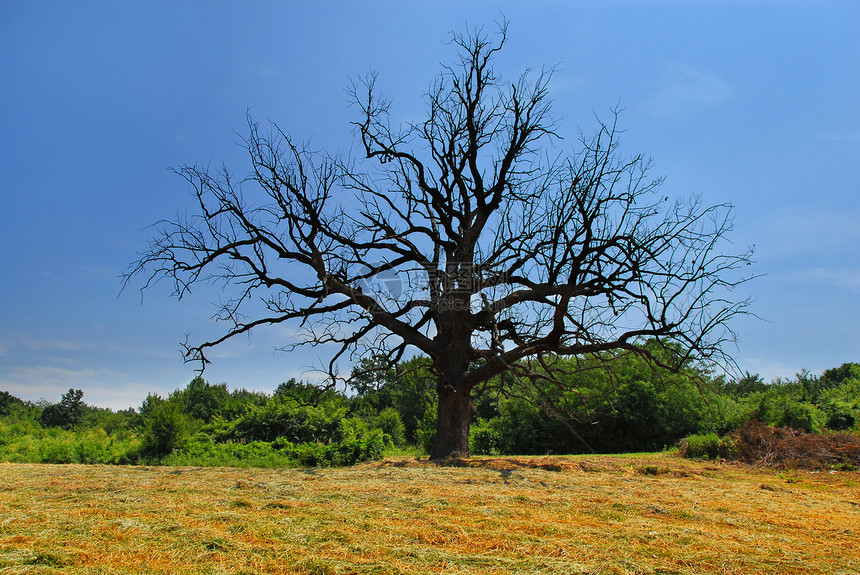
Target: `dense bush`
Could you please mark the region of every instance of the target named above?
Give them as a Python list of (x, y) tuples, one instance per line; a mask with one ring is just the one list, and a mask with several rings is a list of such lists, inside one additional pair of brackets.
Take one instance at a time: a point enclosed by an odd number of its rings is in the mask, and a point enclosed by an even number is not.
[(44, 428), (35, 419), (12, 420), (0, 420), (0, 461), (24, 463), (49, 463), (126, 464), (135, 462), (133, 454), (139, 450), (139, 443), (135, 437), (118, 438), (107, 433), (103, 429), (67, 430), (60, 427)]
[[(757, 375), (747, 373), (737, 381), (711, 375), (694, 365), (680, 364), (680, 372), (650, 368), (638, 355), (630, 354), (554, 360), (555, 376), (532, 381), (512, 379), (476, 397), (470, 444), (475, 455), (647, 451), (678, 444), (682, 454), (692, 457), (737, 458), (760, 464), (777, 460), (782, 465), (808, 465), (816, 451), (824, 458), (815, 465), (854, 465), (852, 435), (830, 432), (860, 432), (860, 364), (844, 364), (817, 377), (804, 370), (795, 377), (766, 383)], [(70, 389), (57, 404), (24, 402), (0, 390), (0, 461), (71, 463), (150, 463), (204, 465), (345, 465), (381, 457), (386, 450), (431, 449), (436, 430), (436, 382), (426, 359), (416, 358), (388, 370), (377, 357), (358, 365), (348, 394), (291, 379), (278, 386), (273, 394), (235, 390), (197, 378), (164, 398), (149, 394), (139, 408), (115, 412), (86, 405), (81, 390)], [(491, 392), (504, 387), (507, 396)], [(675, 357), (664, 357), (664, 363), (674, 363)]]
[(826, 427), (830, 429), (839, 431), (852, 429), (857, 423), (857, 414), (858, 410), (856, 405), (852, 405), (845, 401), (833, 400), (823, 405), (822, 409), (826, 415)]
[(777, 426), (790, 428), (803, 431), (809, 433), (819, 429), (824, 420), (823, 414), (816, 406), (810, 404), (793, 401), (785, 404), (781, 417), (776, 421)]
[(679, 443), (679, 452), (681, 456), (689, 458), (728, 459), (736, 459), (738, 449), (734, 439), (728, 436), (720, 437), (715, 433), (710, 433), (701, 435), (691, 435), (683, 439)]
[(479, 423), (471, 440), (480, 453), (496, 451), (515, 454), (543, 454), (638, 451), (651, 451), (674, 445), (688, 434), (721, 431), (730, 427), (729, 421), (734, 418), (731, 401), (722, 400), (711, 387), (705, 375), (689, 367), (679, 373), (650, 368), (639, 356), (629, 354), (591, 360), (558, 359), (554, 368), (563, 372), (553, 382), (548, 379), (533, 381), (508, 381), (505, 387), (514, 394), (495, 398), (492, 405), (483, 407), (492, 416)]
[(168, 401), (162, 401), (155, 404), (144, 419), (141, 431), (141, 453), (145, 456), (159, 458), (169, 455), (174, 451), (185, 446), (191, 435), (191, 421), (176, 402)]
[(502, 439), (500, 432), (491, 425), (487, 420), (480, 419), (472, 423), (470, 431), (470, 448), (473, 455), (498, 455), (501, 453)]
[(317, 441), (324, 442), (332, 442), (340, 427), (340, 423), (346, 414), (346, 408), (333, 403), (326, 403), (318, 405), (301, 405), (295, 399), (288, 398), (284, 399), (271, 399), (263, 406), (251, 406), (232, 424), (232, 431), (228, 433), (226, 439), (242, 442), (255, 441), (272, 441), (282, 438), (294, 443), (301, 443)]
[(405, 429), (398, 411), (392, 407), (387, 407), (380, 412), (373, 420), (372, 428), (381, 430), (383, 434), (394, 446), (401, 447), (405, 445), (406, 440)]
[(382, 457), (385, 447), (385, 442), (382, 430), (377, 428), (370, 430), (363, 421), (357, 418), (342, 419), (338, 440), (328, 446), (324, 456), (324, 463), (328, 465), (351, 465), (363, 461), (378, 459)]

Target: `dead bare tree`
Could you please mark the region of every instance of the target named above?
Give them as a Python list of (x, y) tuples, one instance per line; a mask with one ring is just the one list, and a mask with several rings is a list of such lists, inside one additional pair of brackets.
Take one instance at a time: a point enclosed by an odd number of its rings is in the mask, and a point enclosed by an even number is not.
[(373, 74), (353, 83), (350, 94), (361, 115), (355, 125), (363, 159), (338, 158), (301, 147), (275, 125), (264, 131), (249, 118), (248, 150), (253, 170), (238, 182), (230, 173), (187, 165), (176, 171), (193, 187), (199, 213), (158, 224), (156, 236), (125, 277), (143, 276), (143, 289), (167, 277), (180, 298), (197, 282), (221, 281), (234, 291), (216, 318), (228, 326), (220, 338), (186, 346), (186, 359), (206, 363), (209, 348), (258, 327), (292, 321), (306, 329), (308, 337), (297, 344), (337, 343), (339, 347), (328, 367), (334, 378), (336, 361), (369, 351), (393, 364), (414, 351), (428, 355), (438, 377), (438, 428), (432, 457), (468, 456), (473, 392), (502, 372), (551, 373), (550, 358), (626, 350), (658, 360), (639, 344), (647, 339), (672, 349), (681, 362), (726, 360), (725, 344), (734, 338), (729, 321), (746, 311), (748, 302), (731, 297), (752, 254), (724, 251), (731, 224), (731, 205), (704, 206), (698, 197), (674, 202), (660, 192), (662, 179), (650, 177), (647, 157), (620, 155), (616, 112), (567, 155), (547, 156), (546, 145), (558, 138), (547, 95), (551, 71), (523, 74), (511, 85), (494, 73), (493, 62), (506, 42), (506, 23), (495, 34), (473, 33), (451, 36), (459, 58), (443, 69), (427, 94), (428, 115), (424, 123), (393, 127), (387, 101), (379, 96)]

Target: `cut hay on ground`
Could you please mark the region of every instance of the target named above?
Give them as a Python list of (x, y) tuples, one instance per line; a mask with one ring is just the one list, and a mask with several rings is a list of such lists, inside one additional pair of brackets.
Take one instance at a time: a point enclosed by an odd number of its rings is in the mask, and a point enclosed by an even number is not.
[(732, 573), (827, 574), (860, 572), (860, 475), (856, 472), (781, 472), (687, 460), (669, 455), (648, 456), (551, 458), (478, 458), (439, 465), (412, 459), (388, 460), (351, 468), (283, 470), (0, 464), (0, 573), (128, 574), (438, 574)]

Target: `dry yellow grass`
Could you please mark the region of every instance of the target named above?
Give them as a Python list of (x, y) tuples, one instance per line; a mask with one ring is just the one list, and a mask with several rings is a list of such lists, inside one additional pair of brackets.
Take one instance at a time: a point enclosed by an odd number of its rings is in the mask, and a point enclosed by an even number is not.
[(860, 474), (763, 471), (732, 465), (688, 461), (669, 455), (619, 457), (478, 459), (443, 467), (413, 460), (395, 460), (342, 469), (271, 470), (0, 464), (0, 573), (114, 573), (216, 574), (227, 573), (377, 573), (382, 574), (491, 573), (744, 573), (860, 573)]

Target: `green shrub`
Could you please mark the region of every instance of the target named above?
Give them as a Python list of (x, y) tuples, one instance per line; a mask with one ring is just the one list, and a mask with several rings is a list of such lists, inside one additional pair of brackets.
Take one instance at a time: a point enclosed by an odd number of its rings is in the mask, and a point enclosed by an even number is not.
[(368, 430), (366, 424), (357, 418), (342, 419), (339, 441), (328, 446), (324, 464), (339, 466), (351, 465), (364, 461), (380, 459), (384, 453), (385, 445), (384, 435), (381, 429)]
[(236, 421), (228, 421), (219, 415), (215, 415), (211, 421), (200, 428), (199, 432), (208, 437), (213, 441), (217, 443), (223, 443), (231, 441), (236, 437)]
[(347, 410), (330, 402), (317, 406), (301, 405), (293, 399), (276, 400), (272, 399), (262, 406), (252, 406), (235, 422), (230, 439), (241, 441), (265, 441), (270, 442), (282, 437), (294, 443), (303, 443), (316, 441), (327, 442), (334, 440), (339, 428), (340, 422)]
[(477, 420), (472, 425), (470, 431), (470, 449), (473, 455), (499, 455), (501, 451), (502, 439), (501, 434), (492, 425), (490, 421), (484, 420)]
[(736, 458), (737, 454), (737, 447), (734, 439), (727, 436), (721, 438), (713, 432), (706, 434), (696, 434), (688, 436), (679, 442), (679, 452), (681, 456), (688, 458), (700, 458), (715, 459), (719, 458), (730, 459)]
[(190, 423), (188, 417), (174, 401), (164, 401), (154, 405), (150, 412), (144, 420), (141, 436), (141, 453), (146, 456), (161, 458), (184, 446), (190, 437)]
[(832, 430), (842, 431), (852, 429), (855, 425), (857, 421), (855, 414), (855, 410), (847, 402), (839, 401), (834, 401), (822, 407), (827, 417), (826, 423), (826, 427)]
[(714, 433), (701, 435), (697, 434), (691, 435), (681, 440), (679, 444), (679, 452), (683, 457), (692, 458), (703, 458), (716, 459), (719, 455), (720, 438)]
[(314, 467), (325, 464), (327, 460), (326, 457), (327, 450), (325, 445), (318, 443), (303, 443), (295, 445), (290, 454), (301, 466)]
[(196, 376), (183, 390), (178, 390), (171, 394), (171, 399), (178, 402), (186, 414), (195, 419), (208, 422), (217, 415), (223, 415), (232, 398), (225, 383), (211, 385), (200, 376)]
[(435, 402), (428, 405), (424, 413), (415, 430), (415, 437), (419, 445), (427, 453), (431, 453), (436, 437), (437, 411), (437, 403)]
[(235, 443), (215, 443), (198, 434), (195, 438), (190, 439), (181, 450), (177, 450), (160, 460), (160, 464), (169, 465), (243, 467), (295, 467), (298, 463), (290, 454), (276, 448), (271, 443), (263, 442), (252, 442), (243, 444)]
[(372, 428), (380, 429), (384, 435), (388, 437), (394, 446), (401, 447), (405, 444), (405, 427), (397, 410), (391, 407), (382, 410), (379, 414), (373, 421)]
[(9, 415), (12, 411), (13, 406), (19, 405), (23, 403), (21, 400), (6, 391), (0, 391), (0, 418)]
[(786, 405), (781, 417), (776, 422), (777, 426), (790, 428), (804, 431), (810, 433), (819, 428), (819, 423), (823, 418), (820, 410), (813, 405), (807, 403), (791, 402)]
[(52, 437), (44, 438), (38, 445), (38, 450), (39, 462), (43, 463), (58, 464), (78, 463), (78, 459), (74, 443), (69, 437)]

